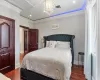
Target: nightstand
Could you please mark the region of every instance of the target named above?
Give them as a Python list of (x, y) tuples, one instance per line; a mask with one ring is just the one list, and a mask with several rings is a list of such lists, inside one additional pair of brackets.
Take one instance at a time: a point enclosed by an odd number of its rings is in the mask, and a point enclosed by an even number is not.
[[(79, 52), (78, 55), (78, 66), (79, 64), (79, 57), (82, 56), (80, 57), (84, 56), (84, 52)], [(83, 63), (83, 62), (82, 61), (82, 63)]]

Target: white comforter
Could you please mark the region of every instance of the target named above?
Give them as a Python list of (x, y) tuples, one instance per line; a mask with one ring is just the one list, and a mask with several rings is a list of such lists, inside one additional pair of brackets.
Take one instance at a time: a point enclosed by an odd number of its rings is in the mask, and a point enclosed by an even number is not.
[(22, 65), (21, 67), (27, 69), (41, 74), (52, 78), (58, 80), (68, 80), (70, 79), (71, 71), (71, 65), (72, 67), (71, 61), (72, 63), (71, 49), (65, 49), (49, 48), (45, 48), (35, 51), (32, 52), (26, 55), (23, 60)]

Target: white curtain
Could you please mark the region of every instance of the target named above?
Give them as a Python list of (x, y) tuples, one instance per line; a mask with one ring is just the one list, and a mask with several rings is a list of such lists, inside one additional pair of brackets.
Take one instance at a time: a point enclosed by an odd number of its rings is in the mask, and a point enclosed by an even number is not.
[(90, 46), (91, 48), (90, 44), (91, 40), (90, 42), (90, 33), (91, 19), (91, 9), (87, 9), (89, 10), (86, 10), (86, 15), (85, 13), (86, 17), (86, 21), (85, 32), (85, 55), (84, 68), (85, 77), (89, 80), (91, 80), (91, 57)]
[(97, 18), (97, 6), (95, 3), (94, 5), (87, 8), (86, 13), (86, 20), (85, 35), (85, 56), (84, 71), (85, 75), (88, 80), (97, 80), (97, 49), (98, 37), (98, 33)]

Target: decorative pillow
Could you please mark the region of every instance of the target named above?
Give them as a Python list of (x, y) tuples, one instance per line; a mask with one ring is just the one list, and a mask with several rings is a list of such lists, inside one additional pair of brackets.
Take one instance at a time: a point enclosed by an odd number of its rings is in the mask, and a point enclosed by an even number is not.
[(56, 47), (57, 41), (46, 41), (46, 47), (55, 48)]
[(50, 45), (50, 41), (46, 41), (46, 47), (49, 47)]
[(55, 48), (57, 43), (57, 41), (50, 41), (49, 47), (51, 48)]
[(70, 47), (70, 42), (57, 41), (56, 49), (57, 48), (69, 49)]

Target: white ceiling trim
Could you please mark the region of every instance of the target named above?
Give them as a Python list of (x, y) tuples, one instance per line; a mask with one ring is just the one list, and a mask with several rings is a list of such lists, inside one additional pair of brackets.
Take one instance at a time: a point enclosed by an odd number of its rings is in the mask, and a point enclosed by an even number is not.
[(85, 10), (80, 11), (76, 12), (63, 15), (52, 17), (48, 18), (35, 21), (34, 20), (34, 24), (46, 22), (52, 20), (65, 18), (73, 16), (81, 15), (84, 14), (85, 16)]
[(31, 19), (22, 15), (20, 15), (20, 16), (30, 20), (33, 21), (35, 21)]
[(23, 10), (20, 9), (14, 5), (13, 5), (10, 3), (4, 0), (2, 0), (1, 2), (0, 0), (0, 5), (4, 6), (13, 10), (17, 12), (18, 13), (19, 13)]
[(25, 0), (26, 2), (30, 4), (30, 5), (34, 7), (32, 3), (31, 4), (29, 0)]
[(24, 0), (29, 4), (33, 7), (33, 8), (40, 4), (41, 4), (45, 1), (43, 0), (39, 1), (39, 2), (33, 5), (29, 0)]

